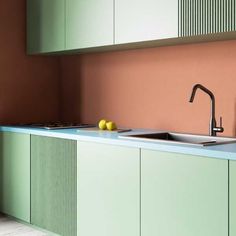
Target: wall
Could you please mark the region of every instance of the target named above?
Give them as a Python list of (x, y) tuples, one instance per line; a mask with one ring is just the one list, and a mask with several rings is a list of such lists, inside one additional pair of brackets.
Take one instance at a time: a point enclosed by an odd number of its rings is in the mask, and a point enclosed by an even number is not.
[(30, 57), (26, 56), (25, 44), (26, 44), (26, 0), (1, 0), (0, 5), (0, 20), (1, 24), (0, 29), (0, 74), (0, 123), (31, 122), (38, 122), (58, 119), (59, 109), (59, 60), (55, 57)]
[(219, 121), (219, 116), (223, 116), (223, 123), (225, 130), (224, 135), (236, 135), (236, 41), (219, 42), (165, 47), (127, 51), (88, 54), (77, 56), (64, 56), (61, 60), (61, 96), (63, 97), (61, 117), (66, 120), (79, 120), (93, 123), (102, 118), (107, 118), (115, 121), (121, 126), (132, 127), (166, 129), (175, 131), (207, 134), (209, 121), (210, 101), (208, 96), (198, 90), (194, 104), (188, 103), (192, 87), (196, 83), (201, 83), (214, 92), (216, 97), (216, 114)]

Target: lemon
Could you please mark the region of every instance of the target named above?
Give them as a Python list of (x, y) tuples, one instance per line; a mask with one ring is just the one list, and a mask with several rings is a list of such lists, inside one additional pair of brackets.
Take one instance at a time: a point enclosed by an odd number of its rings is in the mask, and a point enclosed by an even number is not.
[(111, 121), (110, 121), (106, 123), (106, 128), (110, 131), (117, 129), (117, 127), (115, 123)]
[(101, 119), (98, 124), (99, 129), (104, 130), (107, 128), (106, 123), (108, 122), (104, 119)]

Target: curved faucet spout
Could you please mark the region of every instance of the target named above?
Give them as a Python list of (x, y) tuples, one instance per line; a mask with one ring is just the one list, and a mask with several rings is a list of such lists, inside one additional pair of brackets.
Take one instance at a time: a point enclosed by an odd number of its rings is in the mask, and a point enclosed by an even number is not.
[(189, 102), (193, 103), (197, 89), (201, 89), (204, 92), (210, 96), (211, 102), (211, 114), (209, 131), (209, 135), (212, 136), (216, 136), (216, 133), (219, 132), (223, 132), (223, 127), (217, 127), (216, 123), (215, 114), (215, 97), (213, 93), (208, 89), (202, 85), (200, 84), (196, 84), (195, 86), (194, 84)]
[(202, 85), (201, 84), (197, 84), (193, 86), (192, 92), (189, 102), (191, 102), (191, 104), (194, 100), (197, 89), (201, 89), (203, 91), (208, 94), (213, 102), (214, 104), (215, 102), (215, 97), (213, 93), (208, 89)]

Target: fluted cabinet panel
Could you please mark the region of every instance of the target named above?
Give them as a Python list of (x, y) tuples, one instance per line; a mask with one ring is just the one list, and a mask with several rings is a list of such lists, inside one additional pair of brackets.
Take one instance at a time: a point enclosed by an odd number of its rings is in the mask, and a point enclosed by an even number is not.
[(75, 236), (77, 231), (76, 226), (77, 215), (76, 210), (77, 203), (76, 198), (77, 185), (76, 176), (76, 141), (55, 138), (38, 136), (33, 135), (31, 139), (31, 200), (31, 222), (35, 225), (63, 236)]
[(201, 35), (225, 32), (230, 32), (236, 30), (236, 21), (235, 17), (236, 9), (236, 0), (179, 0), (179, 37), (190, 36)]

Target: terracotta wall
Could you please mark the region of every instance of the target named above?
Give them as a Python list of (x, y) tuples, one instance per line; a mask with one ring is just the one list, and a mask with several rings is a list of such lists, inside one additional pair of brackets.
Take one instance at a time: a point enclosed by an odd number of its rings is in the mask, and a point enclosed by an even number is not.
[(221, 42), (164, 47), (149, 49), (91, 54), (87, 54), (79, 56), (66, 56), (61, 59), (61, 92), (62, 102), (61, 117), (66, 120), (70, 119), (93, 123), (102, 117), (116, 121), (121, 126), (132, 127), (166, 129), (176, 131), (208, 134), (208, 129), (210, 106), (210, 101), (208, 96), (199, 91), (193, 104), (188, 103), (192, 87), (196, 83), (201, 83), (214, 92), (216, 97), (216, 107), (217, 119), (222, 115), (225, 129), (225, 135), (236, 135), (236, 41), (226, 41)]
[(26, 0), (1, 0), (0, 3), (0, 82), (0, 123), (25, 122), (32, 122), (58, 119), (59, 105), (59, 60), (55, 57), (30, 57), (26, 56), (25, 44), (26, 44), (25, 30), (26, 12)]
[(225, 135), (236, 135), (236, 41), (230, 41), (211, 43), (164, 47), (149, 49), (68, 56), (62, 56), (60, 62), (57, 57), (30, 57), (25, 54), (25, 42), (26, 0), (1, 0), (0, 5), (0, 95), (0, 123), (23, 122), (35, 122), (61, 119), (68, 120), (73, 120), (92, 123), (102, 118), (114, 120), (121, 126), (132, 127), (166, 129), (185, 132), (208, 133), (208, 128), (210, 105), (209, 98), (199, 91), (193, 105), (188, 102), (192, 86), (196, 83), (201, 83), (211, 89), (216, 94), (216, 103), (217, 119), (222, 114), (225, 128)]

